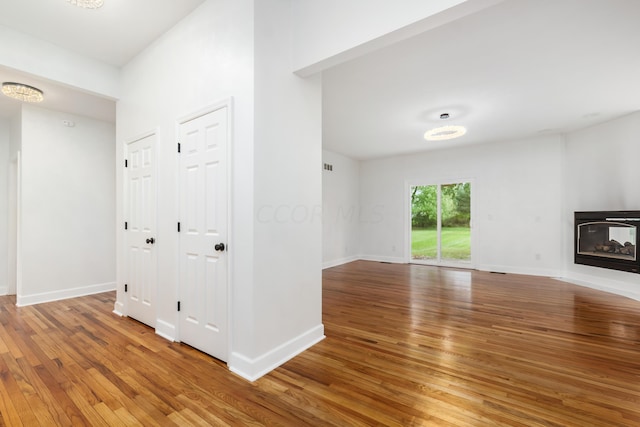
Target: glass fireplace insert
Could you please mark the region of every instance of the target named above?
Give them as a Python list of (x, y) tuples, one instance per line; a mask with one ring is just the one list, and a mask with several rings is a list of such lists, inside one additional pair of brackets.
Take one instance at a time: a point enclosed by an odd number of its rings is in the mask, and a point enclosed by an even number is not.
[(593, 211), (591, 212), (575, 212), (575, 263), (636, 273), (640, 273), (640, 264), (637, 250), (640, 222), (640, 211)]

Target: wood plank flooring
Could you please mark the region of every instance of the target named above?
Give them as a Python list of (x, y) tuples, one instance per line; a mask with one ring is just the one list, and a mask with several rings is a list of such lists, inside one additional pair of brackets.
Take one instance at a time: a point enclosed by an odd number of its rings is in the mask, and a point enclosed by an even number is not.
[(0, 424), (11, 426), (101, 426), (158, 425), (307, 426), (640, 426), (640, 302), (551, 279), (410, 265), (397, 265), (360, 261), (323, 271), (323, 319), (327, 339), (254, 383), (249, 383), (230, 372), (224, 364), (189, 347), (161, 339), (151, 329), (135, 321), (112, 314), (115, 294), (109, 293), (17, 309), (13, 297), (0, 297)]

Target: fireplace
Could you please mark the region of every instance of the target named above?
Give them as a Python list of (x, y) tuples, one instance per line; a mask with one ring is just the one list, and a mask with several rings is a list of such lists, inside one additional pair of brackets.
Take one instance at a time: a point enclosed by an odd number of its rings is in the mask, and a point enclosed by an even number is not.
[(594, 211), (592, 212), (575, 212), (575, 263), (580, 264), (629, 272), (640, 273), (640, 258), (637, 253), (638, 240), (640, 236), (639, 230), (640, 224), (640, 211)]

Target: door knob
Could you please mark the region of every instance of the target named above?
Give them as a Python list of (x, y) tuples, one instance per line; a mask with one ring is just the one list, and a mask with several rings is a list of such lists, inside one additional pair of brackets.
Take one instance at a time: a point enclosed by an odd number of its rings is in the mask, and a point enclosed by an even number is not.
[(146, 243), (149, 244), (153, 244), (155, 243), (155, 239), (152, 237), (147, 239), (146, 238)]
[(221, 252), (225, 250), (225, 244), (223, 243), (219, 243), (215, 245), (214, 248), (216, 251)]

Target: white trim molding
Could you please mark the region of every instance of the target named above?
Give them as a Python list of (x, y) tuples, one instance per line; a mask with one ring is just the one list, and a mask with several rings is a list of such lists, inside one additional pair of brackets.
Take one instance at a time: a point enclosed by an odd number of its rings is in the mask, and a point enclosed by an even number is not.
[(107, 282), (109, 283), (91, 285), (80, 287), (61, 290), (30, 295), (18, 295), (16, 305), (19, 307), (43, 303), (67, 299), (102, 293), (116, 290), (116, 282)]
[(173, 342), (177, 341), (176, 340), (176, 326), (174, 325), (159, 319), (156, 319), (155, 333), (161, 337)]
[(529, 267), (524, 267), (520, 266), (516, 267), (504, 265), (498, 265), (482, 264), (475, 267), (477, 270), (481, 271), (511, 274), (528, 275), (532, 276), (547, 277), (551, 278), (561, 276), (563, 272), (553, 269)]
[(640, 301), (640, 290), (629, 290), (631, 284), (617, 280), (600, 277), (596, 277), (577, 273), (570, 273), (565, 277), (560, 277), (556, 279), (576, 285), (582, 286), (622, 296)]
[(401, 264), (408, 264), (403, 257), (376, 256), (363, 255), (358, 258), (359, 260), (368, 261), (388, 263)]
[(320, 324), (295, 338), (260, 356), (252, 359), (245, 356), (239, 353), (232, 352), (228, 365), (230, 370), (249, 381), (253, 382), (324, 339), (324, 325)]
[(117, 315), (121, 317), (123, 317), (125, 316), (124, 311), (124, 304), (121, 302), (116, 300), (116, 301), (114, 304), (114, 309), (112, 312)]
[(360, 259), (360, 257), (356, 256), (349, 256), (351, 257), (347, 257), (335, 260), (323, 262), (323, 267), (321, 268), (325, 269), (334, 267), (349, 263)]

